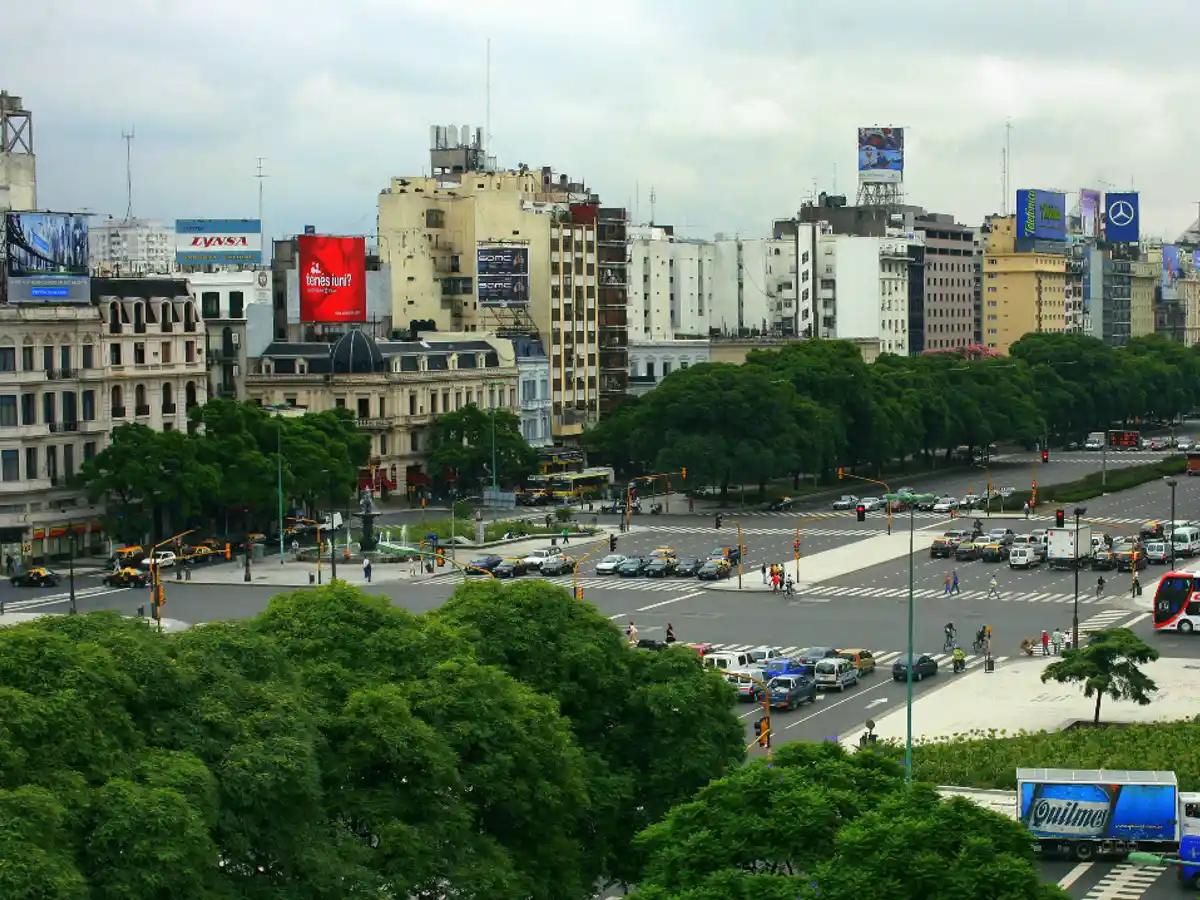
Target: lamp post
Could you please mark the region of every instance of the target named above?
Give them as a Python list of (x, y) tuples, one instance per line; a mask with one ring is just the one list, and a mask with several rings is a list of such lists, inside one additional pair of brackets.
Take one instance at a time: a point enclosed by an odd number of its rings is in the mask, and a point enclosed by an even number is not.
[(74, 560), (74, 535), (73, 522), (69, 521), (68, 526), (69, 556), (69, 614), (73, 615), (77, 614), (77, 610), (75, 589)]
[(911, 784), (912, 778), (913, 717), (914, 649), (914, 621), (915, 545), (915, 510), (918, 503), (924, 500), (933, 499), (933, 495), (900, 495), (908, 503), (909, 519), (908, 590), (907, 602), (906, 715), (905, 765), (906, 780)]
[(1074, 585), (1072, 631), (1072, 648), (1079, 649), (1079, 534), (1080, 518), (1087, 513), (1086, 507), (1077, 507), (1073, 510), (1075, 529), (1073, 537), (1074, 551), (1073, 555)]
[(281, 418), (277, 413), (277, 484), (278, 506), (279, 551), (281, 567), (284, 563), (284, 507), (283, 484), (282, 453), (282, 423)]
[(1175, 528), (1176, 506), (1176, 490), (1178, 482), (1174, 477), (1167, 477), (1165, 481), (1170, 490), (1170, 517), (1171, 521), (1170, 532), (1167, 538), (1169, 543), (1170, 563), (1170, 568), (1174, 571), (1175, 565), (1174, 534)]

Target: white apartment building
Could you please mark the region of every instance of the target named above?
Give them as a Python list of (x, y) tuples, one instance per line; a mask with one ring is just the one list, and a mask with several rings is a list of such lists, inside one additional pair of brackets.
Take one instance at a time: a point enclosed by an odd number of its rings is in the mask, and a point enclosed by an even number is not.
[(864, 237), (823, 232), (817, 236), (817, 251), (819, 318), (817, 335), (824, 338), (878, 341), (880, 352), (907, 355), (909, 351), (908, 306), (909, 244), (920, 241), (919, 236), (897, 233), (884, 237)]
[(711, 344), (708, 338), (676, 338), (658, 341), (651, 340), (632, 342), (630, 348), (630, 367), (631, 385), (637, 388), (633, 393), (642, 393), (656, 385), (664, 376), (711, 360)]
[(109, 219), (101, 221), (92, 221), (89, 226), (89, 246), (90, 266), (94, 274), (109, 277), (140, 277), (154, 275), (169, 275), (177, 270), (175, 259), (175, 227), (156, 220), (134, 218), (127, 220)]
[(189, 273), (186, 277), (190, 297), (200, 312), (207, 338), (205, 360), (208, 370), (208, 391), (210, 395), (239, 400), (246, 399), (244, 378), (248, 371), (249, 348), (248, 321), (256, 310), (261, 310), (263, 319), (271, 318), (272, 272), (266, 269), (200, 273)]

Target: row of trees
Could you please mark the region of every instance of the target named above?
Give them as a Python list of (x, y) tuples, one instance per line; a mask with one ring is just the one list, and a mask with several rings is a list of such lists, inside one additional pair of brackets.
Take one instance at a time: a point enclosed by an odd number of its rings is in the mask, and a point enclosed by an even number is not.
[(473, 490), (491, 485), (494, 463), (497, 484), (505, 487), (521, 483), (538, 471), (538, 453), (521, 434), (519, 416), (505, 409), (484, 410), (473, 403), (459, 409), (437, 416), (432, 425), (426, 458), (428, 468), (435, 485), (441, 489)]
[(351, 415), (342, 409), (293, 417), (278, 415), (252, 404), (215, 399), (190, 411), (190, 430), (158, 432), (137, 423), (115, 428), (110, 445), (83, 466), (80, 477), (93, 499), (107, 502), (107, 532), (119, 540), (137, 542), (149, 534), (170, 534), (166, 529), (212, 520), (228, 534), (238, 528), (252, 530), (277, 520), (279, 471), (281, 460), (284, 496), (311, 509), (327, 504), (342, 507), (356, 490), (358, 469), (366, 464), (370, 451), (370, 436), (358, 431)]
[(653, 392), (626, 404), (584, 435), (592, 461), (614, 465), (633, 474), (688, 469), (690, 481), (727, 487), (732, 478), (762, 485), (776, 477), (827, 476), (838, 466), (862, 466), (876, 473), (894, 461), (935, 454), (958, 446), (983, 447), (998, 441), (1015, 441), (1025, 445), (1077, 439), (1089, 431), (1152, 419), (1171, 419), (1200, 406), (1200, 351), (1155, 337), (1134, 339), (1127, 348), (1111, 349), (1098, 340), (1080, 335), (1030, 334), (1012, 346), (1010, 357), (970, 358), (958, 352), (907, 357), (884, 355), (868, 366), (854, 345), (837, 341), (812, 340), (750, 353), (744, 365), (704, 364), (671, 373)]
[(773, 765), (743, 765), (743, 733), (729, 685), (684, 647), (654, 654), (631, 649), (611, 622), (558, 587), (539, 583), (466, 585), (441, 609), (417, 617), (338, 581), (326, 588), (277, 596), (258, 618), (164, 635), (111, 613), (46, 618), (0, 632), (0, 897), (51, 900), (121, 900), (371, 897), (479, 900), (585, 900), (604, 882), (638, 883), (639, 898), (855, 900), (879, 892), (925, 900), (995, 893), (996, 883), (1017, 900), (1063, 896), (1036, 883), (1027, 837), (1017, 825), (962, 801), (940, 802), (930, 788), (907, 788), (898, 765), (874, 753), (848, 757), (835, 745), (793, 745), (780, 750)]

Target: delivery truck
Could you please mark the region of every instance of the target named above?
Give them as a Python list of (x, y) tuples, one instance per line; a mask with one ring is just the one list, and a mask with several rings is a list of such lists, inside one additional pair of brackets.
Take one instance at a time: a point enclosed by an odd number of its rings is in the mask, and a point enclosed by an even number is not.
[(1074, 525), (1047, 530), (1047, 550), (1046, 563), (1052, 569), (1067, 569), (1085, 566), (1092, 555), (1092, 531), (1090, 525), (1082, 524), (1076, 529)]
[(1036, 840), (1040, 853), (1089, 861), (1099, 857), (1122, 856), (1132, 852), (1176, 853), (1184, 835), (1200, 835), (1200, 794), (1179, 792), (1175, 772), (1022, 768), (1016, 770), (1018, 819)]

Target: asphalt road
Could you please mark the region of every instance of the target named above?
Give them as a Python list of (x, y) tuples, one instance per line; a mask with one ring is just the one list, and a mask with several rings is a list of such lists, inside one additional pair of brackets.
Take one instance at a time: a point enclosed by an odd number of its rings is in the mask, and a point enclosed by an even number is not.
[(1072, 861), (1048, 860), (1037, 863), (1042, 882), (1059, 884), (1074, 900), (1136, 900), (1143, 897), (1147, 900), (1173, 900), (1186, 895), (1179, 885), (1175, 871), (1172, 867), (1152, 866), (1140, 867), (1121, 862), (1100, 862), (1076, 863)]

